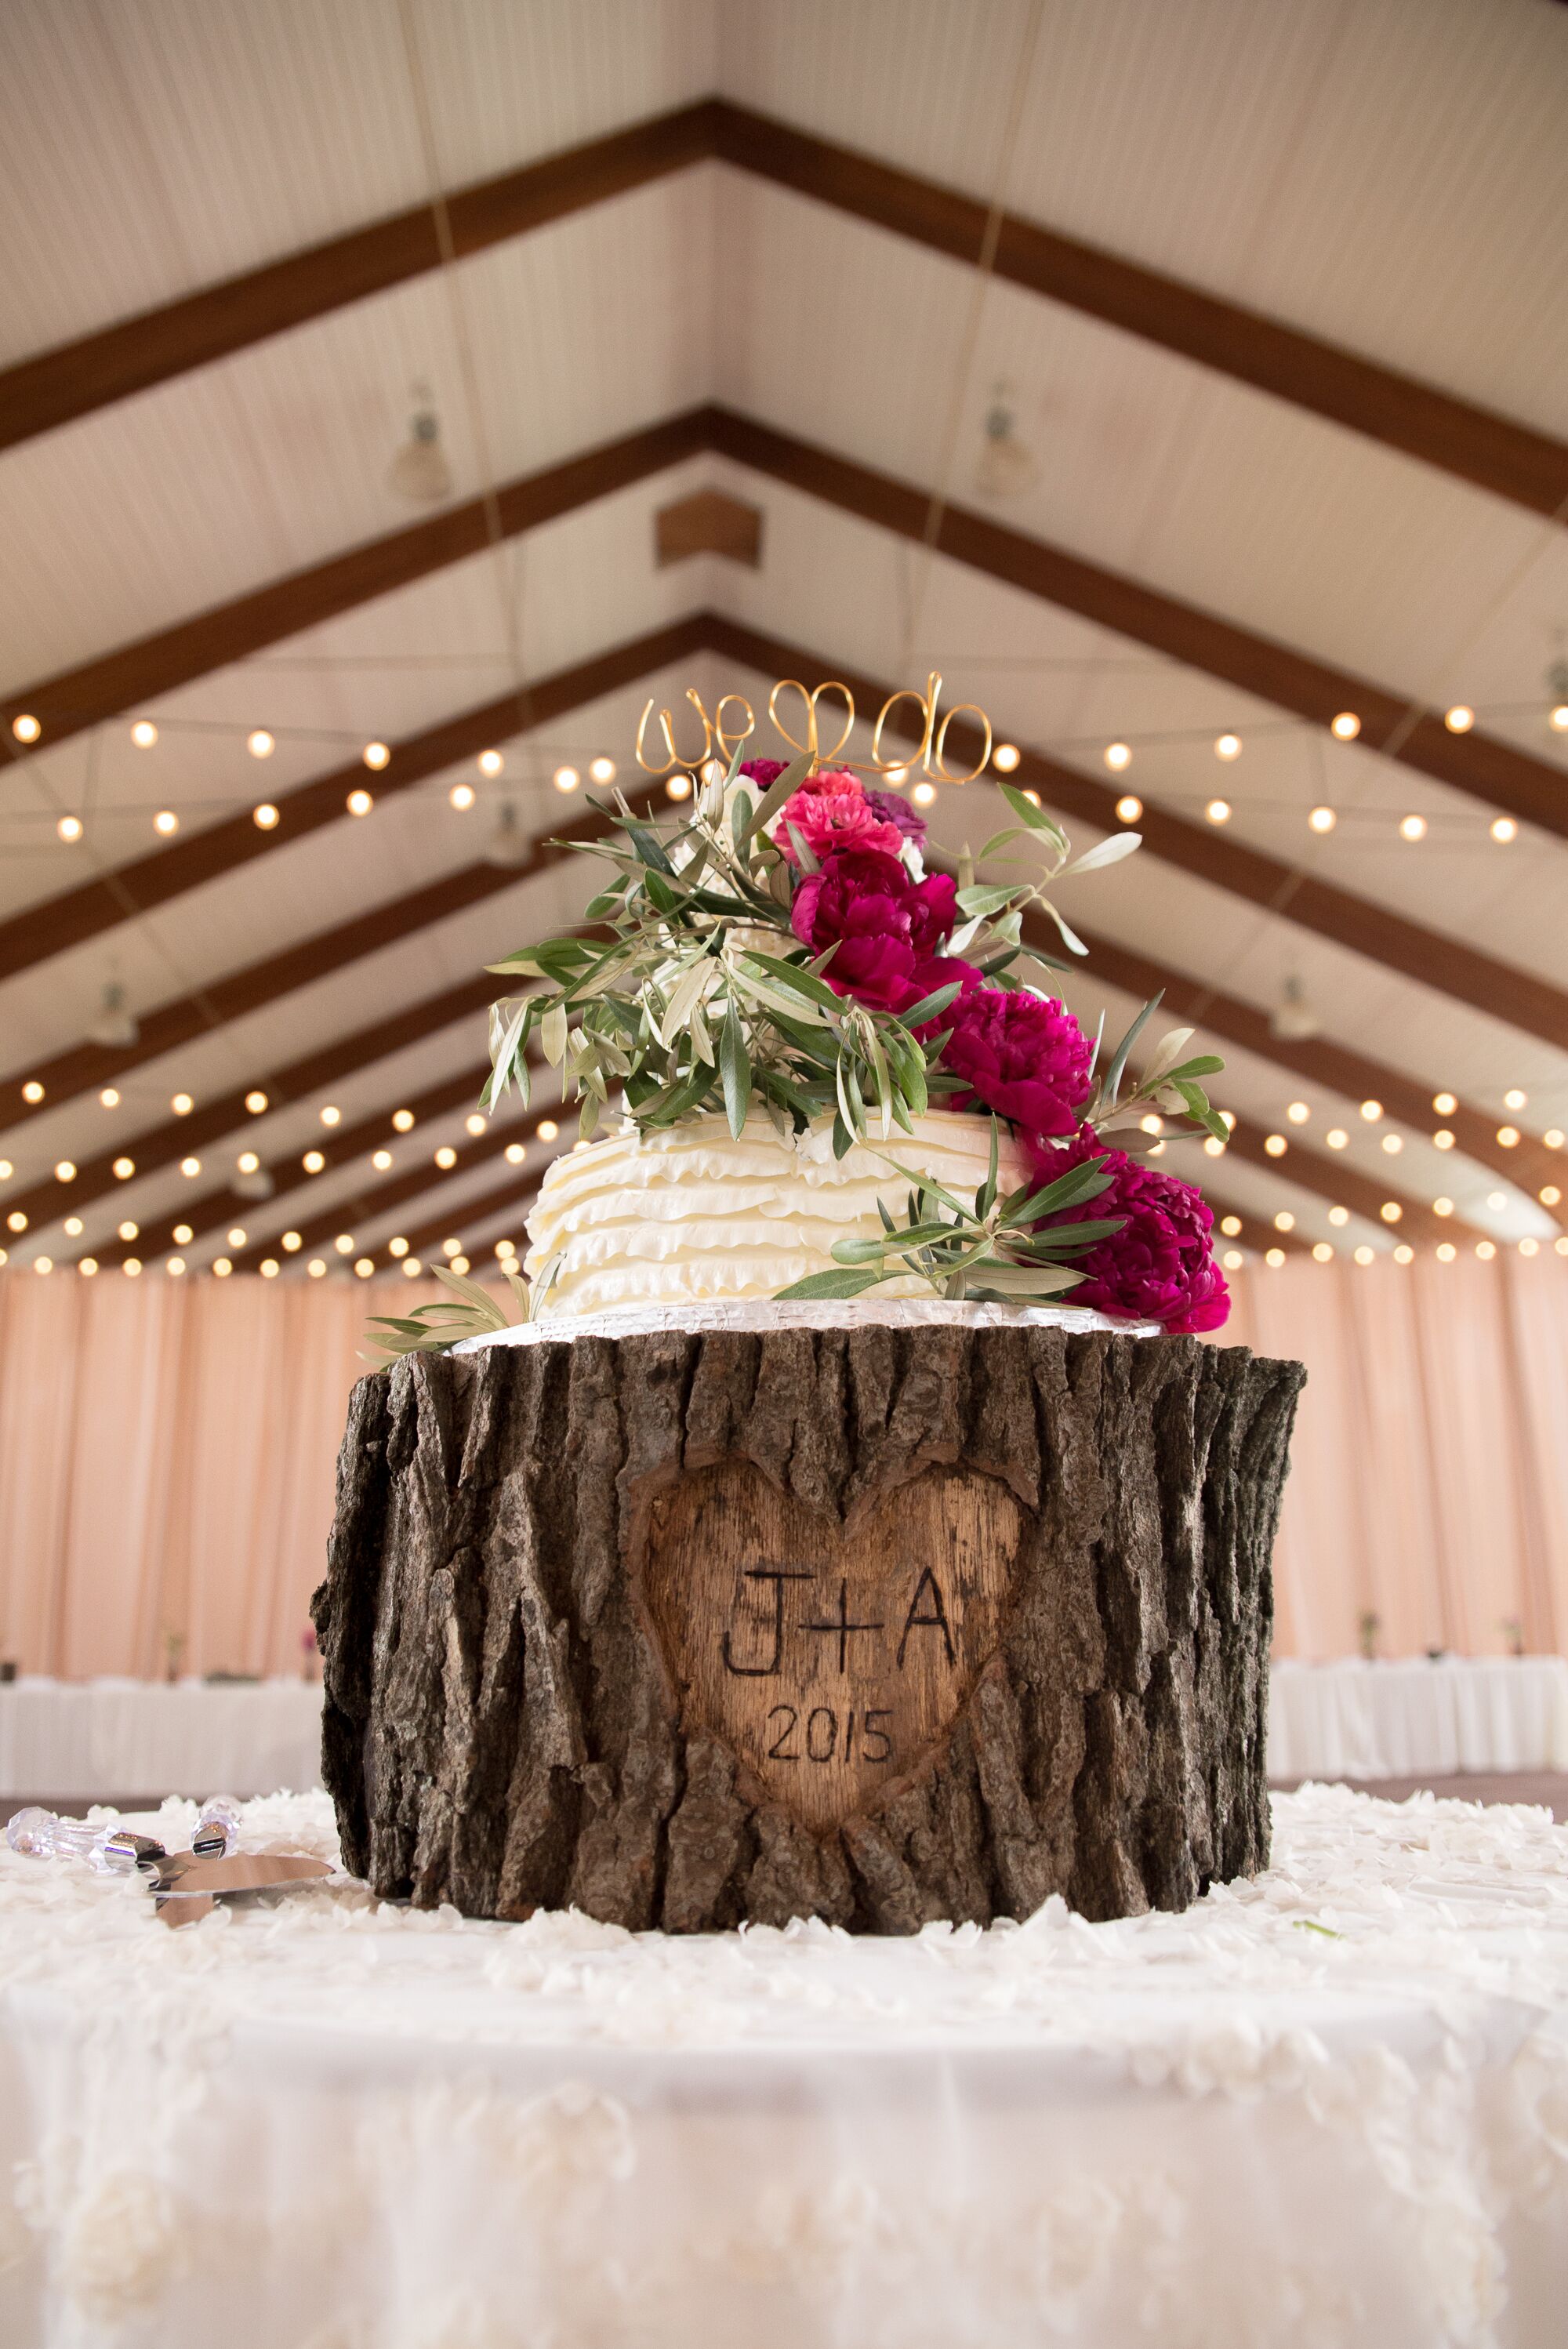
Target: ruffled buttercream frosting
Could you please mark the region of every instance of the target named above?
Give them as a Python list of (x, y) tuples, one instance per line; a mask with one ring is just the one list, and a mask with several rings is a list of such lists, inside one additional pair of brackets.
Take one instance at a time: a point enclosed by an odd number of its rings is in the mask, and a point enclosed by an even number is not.
[[(879, 1233), (878, 1197), (902, 1221), (909, 1183), (890, 1163), (892, 1159), (968, 1200), (987, 1175), (991, 1136), (990, 1120), (941, 1112), (914, 1120), (913, 1134), (897, 1128), (885, 1143), (875, 1136), (834, 1160), (829, 1124), (787, 1142), (758, 1112), (736, 1139), (722, 1117), (707, 1116), (643, 1136), (628, 1123), (608, 1138), (558, 1158), (547, 1171), (527, 1226), (531, 1244), (524, 1266), (531, 1280), (556, 1267), (543, 1308), (547, 1315), (583, 1315), (625, 1306), (768, 1299), (809, 1275), (834, 1268), (833, 1244)], [(1017, 1187), (1027, 1174), (1016, 1145), (1002, 1134), (997, 1175), (1004, 1191)], [(930, 1296), (926, 1284), (911, 1276), (877, 1290), (880, 1297)]]

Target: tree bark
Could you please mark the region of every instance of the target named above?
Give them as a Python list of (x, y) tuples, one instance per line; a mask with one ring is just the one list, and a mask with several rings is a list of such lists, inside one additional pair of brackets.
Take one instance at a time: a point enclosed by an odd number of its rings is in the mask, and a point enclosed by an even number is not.
[(358, 1382), (339, 1460), (337, 1514), (315, 1609), (325, 1666), (325, 1778), (337, 1806), (346, 1864), (383, 1895), (502, 1919), (567, 1904), (629, 1928), (704, 1930), (814, 1915), (857, 1931), (912, 1932), (932, 1919), (1025, 1918), (1055, 1892), (1092, 1920), (1186, 1906), (1212, 1882), (1257, 1871), (1269, 1856), (1264, 1746), (1272, 1548), (1301, 1367), (1181, 1339), (1139, 1340), (1053, 1330), (854, 1327), (844, 1328), (560, 1340), (407, 1361)]

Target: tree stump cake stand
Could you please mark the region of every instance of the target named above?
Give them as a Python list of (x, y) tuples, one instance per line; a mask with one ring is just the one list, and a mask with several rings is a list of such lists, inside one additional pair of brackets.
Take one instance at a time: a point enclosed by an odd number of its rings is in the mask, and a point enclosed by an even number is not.
[(1233, 1348), (1042, 1327), (858, 1326), (849, 1307), (838, 1326), (550, 1338), (400, 1362), (356, 1386), (339, 1463), (337, 1515), (315, 1610), (325, 1663), (324, 1776), (338, 1809), (346, 1863), (379, 1894), (500, 1919), (569, 1905), (629, 1928), (695, 1932), (813, 1915), (860, 1932), (912, 1932), (929, 1920), (1025, 1918), (1055, 1891), (1091, 1920), (1186, 1906), (1212, 1881), (1256, 1872), (1269, 1856), (1264, 1745), (1272, 1547), (1301, 1368)]

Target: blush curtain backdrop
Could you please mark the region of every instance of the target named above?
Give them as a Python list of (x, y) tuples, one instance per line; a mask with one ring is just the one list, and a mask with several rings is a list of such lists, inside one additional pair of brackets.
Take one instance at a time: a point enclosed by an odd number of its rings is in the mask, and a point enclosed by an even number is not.
[[(435, 1283), (81, 1278), (0, 1274), (0, 1651), (34, 1673), (160, 1675), (172, 1635), (182, 1671), (295, 1671), (332, 1515), (335, 1461), (366, 1319), (436, 1295)], [(1561, 1651), (1568, 1626), (1568, 1263), (1556, 1258), (1256, 1268), (1236, 1277), (1232, 1321), (1216, 1338), (1307, 1363), (1276, 1557), (1276, 1654), (1325, 1657), (1354, 1651), (1363, 1614), (1377, 1614), (1381, 1652), (1499, 1652), (1514, 1620), (1532, 1651)]]

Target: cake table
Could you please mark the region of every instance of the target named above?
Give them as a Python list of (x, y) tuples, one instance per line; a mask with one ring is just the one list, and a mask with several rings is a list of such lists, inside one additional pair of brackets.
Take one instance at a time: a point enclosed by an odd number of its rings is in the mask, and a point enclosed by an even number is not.
[[(332, 1884), (167, 1932), (137, 1883), (0, 1851), (0, 2339), (67, 2349), (982, 2349), (1080, 2343), (1100, 2349), (1545, 2348), (1560, 2340), (1568, 2272), (1568, 1836), (1540, 1811), (1376, 1801), (1341, 1787), (1275, 1797), (1272, 1868), (1171, 1913), (1090, 1925), (1053, 1899), (1029, 1922), (858, 1939), (816, 1921), (717, 1936), (638, 1935), (559, 1911), (509, 1925), (377, 1903), (362, 1887)], [(245, 1837), (333, 1852), (332, 1809), (322, 1794), (248, 1806)], [(159, 1830), (172, 1847), (194, 1815), (169, 1805)]]

